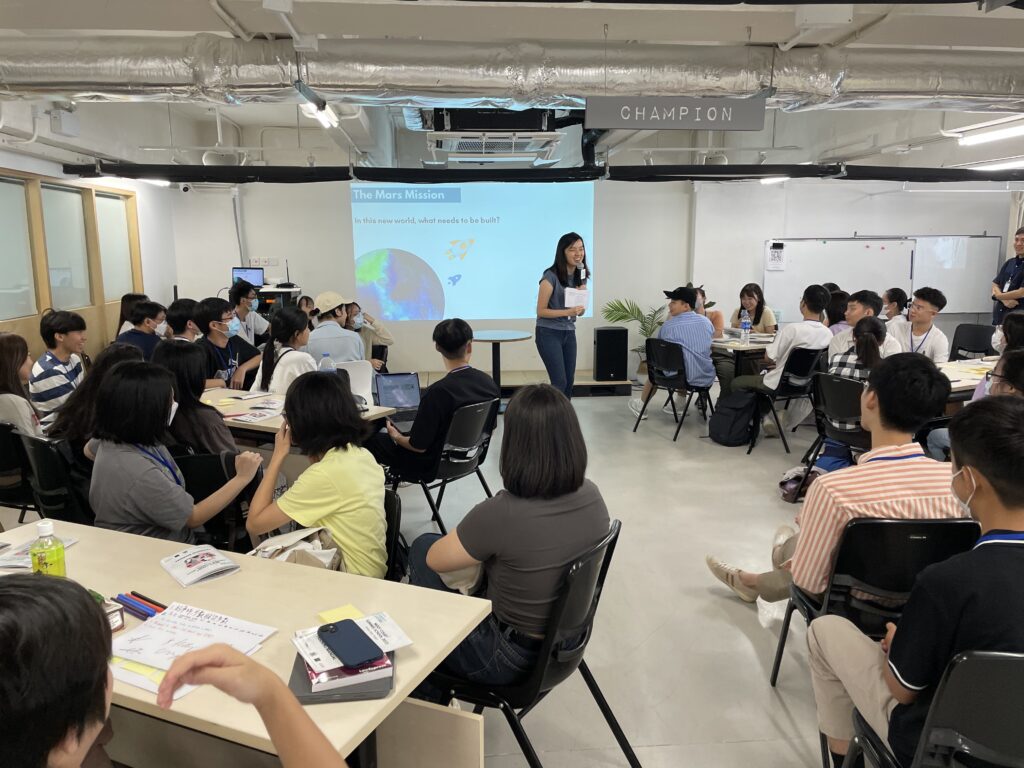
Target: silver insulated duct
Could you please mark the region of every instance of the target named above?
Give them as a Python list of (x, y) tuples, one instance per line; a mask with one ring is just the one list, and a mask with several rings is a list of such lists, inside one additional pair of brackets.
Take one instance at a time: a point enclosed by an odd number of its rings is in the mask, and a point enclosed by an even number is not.
[(216, 103), (296, 101), (293, 83), (299, 78), (328, 99), (356, 104), (424, 107), (581, 108), (588, 96), (614, 94), (645, 95), (737, 96), (770, 93), (769, 105), (787, 110), (853, 108), (1024, 111), (1024, 58), (1014, 53), (959, 51), (934, 52), (898, 50), (803, 48), (783, 52), (773, 48), (624, 44), (606, 49), (602, 44), (573, 43), (489, 45), (408, 40), (324, 40), (316, 53), (296, 53), (290, 41), (243, 40), (209, 35), (190, 37), (0, 38), (0, 99), (67, 98), (84, 101), (206, 101)]

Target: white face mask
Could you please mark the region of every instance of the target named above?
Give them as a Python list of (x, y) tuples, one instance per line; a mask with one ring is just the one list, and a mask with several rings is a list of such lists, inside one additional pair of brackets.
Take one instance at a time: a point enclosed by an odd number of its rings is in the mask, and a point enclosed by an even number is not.
[(165, 336), (167, 329), (167, 325), (166, 321), (165, 321), (158, 324), (155, 329), (155, 334), (161, 337)]
[(168, 418), (167, 425), (170, 426), (173, 421), (179, 406), (177, 401), (172, 400), (169, 417)]
[[(968, 473), (968, 477), (970, 477), (972, 486), (972, 490), (967, 500), (965, 501), (959, 498), (951, 483), (951, 492), (961, 509), (964, 517), (976, 519), (971, 510), (970, 504), (977, 490), (976, 482), (973, 477), (973, 473)], [(966, 468), (961, 468), (958, 472), (953, 475), (952, 481), (960, 474), (964, 472)]]

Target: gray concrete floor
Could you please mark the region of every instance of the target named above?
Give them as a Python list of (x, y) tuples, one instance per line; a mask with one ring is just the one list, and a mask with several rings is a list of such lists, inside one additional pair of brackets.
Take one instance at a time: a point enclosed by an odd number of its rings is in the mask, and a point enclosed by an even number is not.
[[(709, 552), (750, 570), (768, 568), (771, 537), (778, 524), (791, 523), (798, 507), (781, 502), (775, 485), (784, 470), (797, 464), (813, 433), (805, 427), (791, 438), (793, 453), (786, 456), (779, 439), (763, 440), (749, 457), (744, 449), (719, 447), (706, 438), (707, 428), (695, 412), (688, 415), (677, 443), (672, 444), (673, 418), (660, 412), (661, 399), (635, 435), (625, 397), (598, 397), (573, 400), (590, 450), (589, 476), (600, 488), (612, 514), (623, 526), (586, 659), (645, 768), (741, 768), (812, 768), (820, 763), (802, 622), (795, 620), (777, 690), (767, 684), (780, 622), (761, 623), (756, 606), (744, 604), (710, 576), (703, 561)], [(550, 694), (525, 720), (525, 727), (546, 767), (577, 768), (627, 765), (580, 676), (576, 674)], [(517, 768), (527, 765), (501, 714), (489, 710), (486, 716), (486, 768)], [(484, 495), (479, 483), (467, 478), (447, 490), (441, 513), (450, 529)], [(418, 534), (434, 530), (419, 487), (403, 488), (403, 530), (410, 541)], [(493, 491), (502, 486), (497, 468), (499, 435), (484, 470)], [(16, 525), (17, 512), (0, 508), (0, 522), (6, 529)]]

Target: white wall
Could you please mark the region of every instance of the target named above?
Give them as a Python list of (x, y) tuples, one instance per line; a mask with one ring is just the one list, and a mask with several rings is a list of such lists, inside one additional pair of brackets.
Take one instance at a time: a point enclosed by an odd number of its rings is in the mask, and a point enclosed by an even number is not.
[[(738, 305), (738, 290), (746, 282), (763, 283), (764, 242), (772, 238), (940, 235), (996, 235), (1005, 239), (1010, 215), (1010, 193), (935, 191), (903, 191), (900, 184), (806, 180), (793, 180), (781, 185), (763, 185), (758, 182), (728, 183), (699, 182), (695, 186), (695, 211), (694, 268), (695, 282), (704, 282), (710, 299), (719, 301), (728, 314)], [(944, 318), (943, 328), (965, 321), (974, 323), (975, 317), (952, 316)], [(880, 292), (888, 286), (843, 286), (843, 290), (873, 289)], [(790, 317), (796, 308), (782, 307)]]
[(176, 255), (179, 296), (199, 300), (220, 294), (226, 297), (225, 288), (230, 285), (230, 268), (242, 265), (236, 232), (233, 205), (234, 189), (196, 189), (187, 193), (171, 190), (174, 215), (173, 244)]

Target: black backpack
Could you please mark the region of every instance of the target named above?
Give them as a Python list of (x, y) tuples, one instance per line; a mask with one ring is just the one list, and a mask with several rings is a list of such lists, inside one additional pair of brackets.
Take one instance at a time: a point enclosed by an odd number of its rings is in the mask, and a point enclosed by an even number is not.
[(719, 399), (709, 422), (709, 437), (716, 443), (732, 447), (748, 445), (756, 440), (760, 427), (760, 412), (757, 395), (751, 391), (737, 391)]

